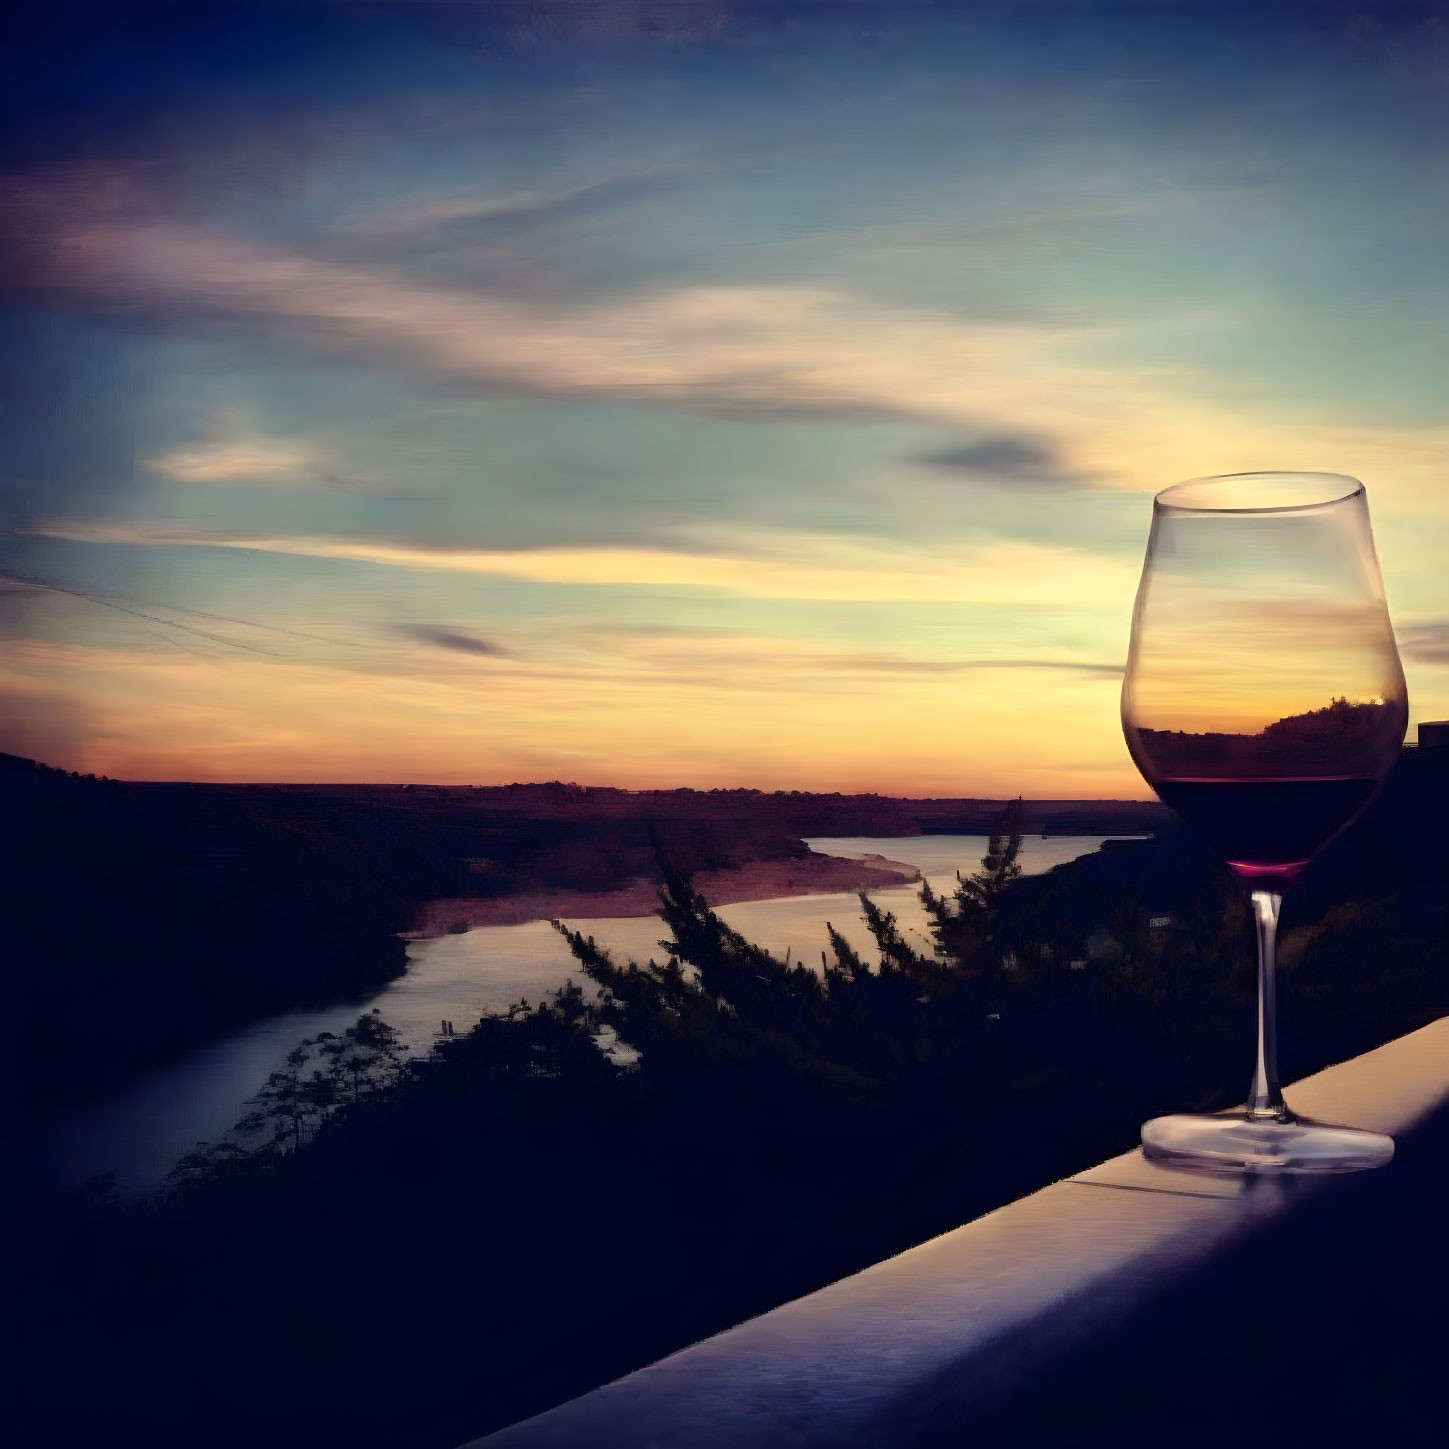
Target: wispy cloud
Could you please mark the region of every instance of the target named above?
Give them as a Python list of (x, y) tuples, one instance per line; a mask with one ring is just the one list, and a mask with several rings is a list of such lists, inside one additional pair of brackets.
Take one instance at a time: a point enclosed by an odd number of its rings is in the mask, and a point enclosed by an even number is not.
[(1406, 657), (1416, 662), (1437, 665), (1449, 665), (1449, 620), (1441, 619), (1404, 627), (1398, 631), (1398, 642), (1401, 653)]
[[(844, 667), (866, 673), (947, 674), (978, 670), (1034, 670), (1065, 671), (1091, 675), (1121, 677), (1126, 668), (1120, 664), (1047, 658), (997, 658), (988, 656), (959, 659), (916, 659), (874, 655), (860, 655), (835, 661), (837, 667)], [(832, 662), (822, 658), (816, 661), (822, 664)]]
[(148, 471), (169, 482), (204, 485), (248, 484), (252, 485), (287, 486), (315, 477), (326, 463), (316, 446), (305, 441), (274, 438), (253, 434), (213, 440), (175, 449), (141, 460)]
[(216, 632), (169, 616), (179, 613), (280, 633), (292, 632), (225, 616), (204, 614), (200, 611), (188, 609), (157, 611), (165, 606), (143, 606), (139, 601), (110, 597), (76, 587), (23, 575), (8, 573), (0, 575), (0, 587), (63, 595), (124, 614), (171, 631), (176, 631), (224, 648), (260, 654), (273, 652), (255, 642)]
[(807, 689), (854, 676), (918, 676), (923, 682), (971, 672), (1004, 671), (1040, 671), (1072, 673), (1092, 678), (1121, 678), (1123, 664), (1045, 654), (934, 656), (898, 651), (865, 651), (814, 640), (759, 633), (702, 629), (661, 628), (591, 631), (604, 652), (614, 652), (627, 668), (667, 669), (682, 678), (697, 673), (719, 679), (744, 670), (793, 681), (793, 688)]
[(661, 163), (651, 166), (607, 172), (547, 186), (490, 195), (455, 196), (355, 213), (341, 217), (330, 229), (331, 235), (386, 247), (417, 244), (464, 229), (499, 222), (513, 222), (549, 216), (614, 198), (688, 172), (683, 163)]
[[(1171, 390), (1160, 373), (1080, 361), (1092, 329), (980, 322), (937, 311), (887, 306), (831, 288), (791, 286), (688, 286), (600, 302), (543, 305), (488, 290), (424, 283), (386, 266), (355, 265), (157, 218), (138, 200), (127, 178), (88, 175), (69, 184), (32, 179), (9, 186), (13, 228), (27, 235), (30, 284), (145, 319), (262, 331), (278, 341), (481, 388), (547, 397), (589, 398), (711, 411), (899, 418), (969, 429), (1055, 451), (1061, 473), (1147, 491), (1210, 466), (1224, 472), (1274, 466), (1332, 465), (1409, 488), (1415, 506), (1435, 495), (1449, 428), (1375, 429), (1324, 421), (1288, 423)], [(1032, 460), (998, 449), (995, 463), (1024, 468)], [(992, 461), (966, 450), (955, 466)], [(210, 466), (202, 457), (189, 462), (193, 475)]]
[[(200, 326), (222, 319), (270, 328), (295, 341), (490, 387), (548, 396), (595, 395), (653, 403), (777, 411), (855, 412), (942, 420), (1019, 410), (1027, 398), (1025, 372), (1033, 374), (1038, 395), (1045, 337), (1029, 329), (969, 326), (946, 318), (879, 307), (826, 290), (796, 287), (693, 287), (564, 309), (529, 305), (484, 291), (424, 285), (383, 269), (339, 265), (298, 252), (167, 223), (98, 217), (53, 224), (48, 281), (141, 314), (188, 318)], [(1085, 376), (1075, 388), (1095, 389)]]
[(1072, 481), (1063, 469), (1057, 451), (1048, 441), (1014, 436), (998, 436), (924, 455), (919, 458), (920, 462), (945, 471), (982, 477), (1034, 483), (1057, 483)]
[(216, 547), (444, 573), (492, 575), (540, 583), (714, 591), (754, 598), (877, 601), (948, 601), (1070, 608), (1130, 600), (1139, 574), (1139, 562), (1076, 549), (1011, 541), (990, 542), (947, 555), (930, 549), (855, 543), (822, 536), (762, 539), (758, 553), (713, 554), (654, 548), (588, 547), (507, 551), (433, 548), (405, 544), (304, 537), (242, 537), (188, 532), (158, 526), (95, 524), (54, 521), (35, 525), (30, 532), (51, 538), (164, 547)]
[(214, 626), (230, 626), (267, 636), (274, 647), (286, 641), (357, 649), (363, 647), (352, 640), (329, 636), (233, 615), (181, 605), (107, 594), (93, 589), (7, 570), (0, 573), (0, 593), (10, 592), (57, 595), (135, 618), (155, 627), (165, 637), (178, 633), (223, 648), (252, 654), (275, 655), (279, 650), (261, 646), (256, 639), (238, 635), (234, 630), (222, 632)]
[(493, 658), (507, 658), (510, 652), (499, 644), (466, 631), (444, 626), (421, 624), (400, 624), (395, 627), (397, 633), (421, 643), (451, 651)]
[(595, 41), (614, 44), (623, 35), (672, 46), (711, 39), (743, 13), (748, 16), (752, 7), (718, 0), (556, 0), (491, 0), (487, 5), (456, 4), (456, 0), (412, 0), (420, 4), (452, 4), (460, 14), (454, 25), (473, 28), (476, 34), (500, 38), (519, 51), (552, 46), (566, 40), (573, 45)]

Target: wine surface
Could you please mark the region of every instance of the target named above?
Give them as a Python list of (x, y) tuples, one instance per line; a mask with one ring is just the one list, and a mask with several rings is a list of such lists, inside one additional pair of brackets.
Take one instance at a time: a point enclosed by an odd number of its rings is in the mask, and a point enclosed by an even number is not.
[(1230, 865), (1257, 868), (1285, 867), (1305, 862), (1364, 808), (1379, 787), (1377, 778), (1361, 776), (1324, 776), (1320, 777), (1237, 779), (1169, 778), (1154, 782), (1158, 795), (1214, 847)]

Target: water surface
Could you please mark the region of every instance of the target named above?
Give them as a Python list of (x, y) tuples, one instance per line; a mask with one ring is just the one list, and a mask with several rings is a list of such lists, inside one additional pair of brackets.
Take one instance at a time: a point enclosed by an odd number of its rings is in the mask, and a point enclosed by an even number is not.
[[(248, 1099), (303, 1038), (346, 1029), (362, 1011), (377, 1007), (412, 1050), (426, 1051), (447, 1019), (462, 1033), (484, 1012), (526, 999), (536, 1002), (571, 978), (593, 989), (556, 931), (546, 921), (489, 927), (409, 944), (407, 973), (367, 1000), (286, 1013), (258, 1021), (127, 1085), (108, 1101), (65, 1120), (46, 1146), (42, 1172), (72, 1185), (111, 1170), (126, 1192), (155, 1191), (178, 1158), (201, 1141), (217, 1141), (242, 1114)], [(782, 956), (818, 965), (829, 921), (869, 959), (873, 945), (854, 892), (727, 904), (718, 913), (745, 936)], [(986, 846), (986, 836), (938, 836), (817, 838), (808, 842), (816, 851), (850, 858), (876, 854), (917, 867), (938, 891), (954, 890), (956, 872), (976, 869)], [(567, 922), (623, 957), (662, 957), (663, 923), (655, 916), (628, 918), (572, 918)], [(1020, 859), (1024, 872), (1037, 873), (1096, 849), (1102, 837), (1026, 837)], [(922, 948), (930, 948), (916, 884), (871, 893)]]

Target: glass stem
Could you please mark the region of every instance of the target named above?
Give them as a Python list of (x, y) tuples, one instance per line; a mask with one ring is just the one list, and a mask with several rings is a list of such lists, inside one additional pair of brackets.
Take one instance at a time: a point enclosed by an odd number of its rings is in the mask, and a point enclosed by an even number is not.
[(1279, 1084), (1276, 1043), (1275, 958), (1277, 926), (1282, 897), (1276, 893), (1254, 890), (1251, 897), (1256, 927), (1258, 954), (1258, 1040), (1256, 1065), (1247, 1108), (1249, 1117), (1285, 1120), (1289, 1115)]

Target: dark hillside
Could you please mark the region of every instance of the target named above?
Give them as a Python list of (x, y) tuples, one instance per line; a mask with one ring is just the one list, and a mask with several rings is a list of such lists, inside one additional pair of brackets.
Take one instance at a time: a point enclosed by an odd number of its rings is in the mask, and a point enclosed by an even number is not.
[(71, 1097), (268, 1012), (372, 990), (404, 969), (404, 945), (397, 937), (417, 896), (460, 874), (459, 861), (406, 816), (358, 802), (346, 810), (319, 808), (296, 796), (285, 813), (254, 808), (245, 797), (183, 785), (137, 785), (86, 779), (7, 759), (3, 772), (4, 844), (12, 1046), (6, 1054), (10, 1099), (22, 1108)]
[(711, 813), (625, 794), (602, 817), (589, 791), (541, 786), (500, 802), (495, 793), (410, 787), (285, 787), (131, 783), (77, 776), (5, 755), (0, 758), (0, 801), (4, 822), (0, 875), (5, 883), (11, 1015), (16, 1037), (5, 1058), (9, 1099), (19, 1114), (80, 1095), (264, 1015), (290, 1008), (365, 996), (405, 970), (404, 933), (426, 899), (489, 894), (542, 885), (604, 890), (634, 877), (660, 879), (661, 858), (687, 874), (748, 859), (788, 858), (809, 853), (797, 834), (729, 807)]
[[(440, 1449), (569, 1396), (1133, 1145), (1146, 1116), (1240, 1101), (1252, 1056), (1253, 970), (1243, 891), (1181, 834), (1105, 850), (1034, 879), (1017, 879), (1009, 822), (952, 899), (928, 898), (943, 951), (922, 953), (873, 902), (863, 901), (878, 961), (832, 936), (819, 969), (778, 959), (734, 933), (677, 877), (660, 895), (668, 941), (655, 961), (628, 964), (571, 935), (580, 969), (605, 991), (597, 1002), (568, 987), (543, 1004), (490, 1015), (411, 1064), (389, 1056), (387, 1027), (368, 1015), (343, 1038), (314, 1039), (257, 1099), (258, 1124), (192, 1160), (174, 1192), (150, 1205), (46, 1204), (29, 1225), (19, 1313), (27, 1327), (22, 1383), (55, 1446), (118, 1438), (166, 1449), (346, 1444), (355, 1449)], [(1428, 826), (1446, 801), (1444, 771), (1429, 759), (1410, 759), (1369, 819), (1324, 866), (1325, 915), (1300, 908), (1283, 939), (1283, 1050), (1290, 1077), (1412, 1029), (1449, 1009), (1445, 926), (1400, 913), (1437, 866)], [(79, 1360), (89, 1365), (88, 1395), (59, 1418), (52, 1411)], [(604, 1026), (640, 1052), (623, 1064), (596, 1049)], [(1334, 881), (1373, 888), (1335, 895)]]
[[(494, 897), (551, 887), (601, 892), (638, 879), (662, 882), (665, 865), (685, 877), (750, 861), (797, 859), (809, 854), (801, 835), (815, 833), (910, 835), (924, 828), (990, 828), (989, 801), (902, 801), (879, 796), (721, 790), (631, 791), (557, 783), (479, 788), (412, 785), (203, 785), (124, 782), (79, 775), (0, 755), (0, 878), (5, 881), (14, 1044), (5, 1056), (9, 1098), (18, 1113), (74, 1098), (267, 1014), (299, 1006), (365, 996), (405, 969), (405, 948), (398, 935), (413, 926), (423, 902), (444, 897)], [(1106, 801), (1098, 819), (1090, 802), (1058, 802), (1042, 816), (1086, 828), (1142, 828), (1161, 806)], [(64, 1047), (64, 1072), (52, 1065)]]

